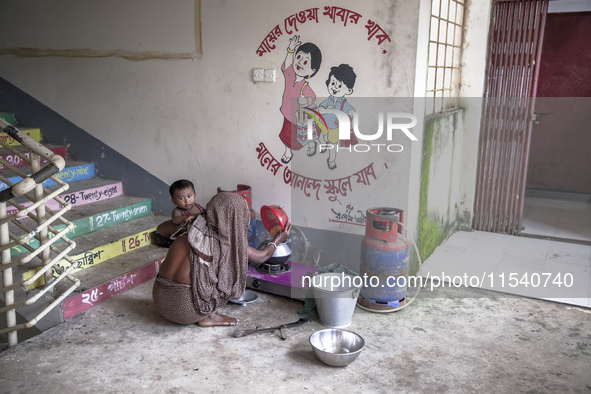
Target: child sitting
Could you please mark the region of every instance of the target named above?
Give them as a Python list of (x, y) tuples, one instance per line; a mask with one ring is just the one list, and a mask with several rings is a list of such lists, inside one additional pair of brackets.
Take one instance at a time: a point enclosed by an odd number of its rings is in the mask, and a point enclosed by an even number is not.
[(187, 179), (178, 180), (171, 184), (169, 190), (171, 197), (171, 201), (176, 205), (171, 214), (172, 219), (160, 224), (157, 228), (157, 233), (164, 237), (169, 238), (173, 240), (187, 231), (191, 222), (200, 214), (205, 211), (199, 204), (195, 202), (195, 189), (193, 183)]

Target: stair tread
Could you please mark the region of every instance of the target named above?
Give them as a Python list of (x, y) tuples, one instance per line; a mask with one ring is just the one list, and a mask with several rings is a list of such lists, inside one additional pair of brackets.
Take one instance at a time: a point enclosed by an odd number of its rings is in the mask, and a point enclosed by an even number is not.
[[(72, 208), (74, 210), (62, 215), (74, 225), (73, 229), (67, 233), (68, 238), (78, 240), (82, 236), (88, 235), (101, 230), (105, 230), (121, 224), (129, 223), (146, 216), (154, 215), (151, 211), (151, 200), (138, 197), (119, 196), (112, 199)], [(16, 237), (25, 235), (26, 231), (19, 228), (14, 222), (8, 223), (10, 232)], [(27, 217), (20, 220), (20, 223), (30, 229), (36, 228), (36, 222), (32, 219)], [(11, 255), (16, 256), (26, 252), (25, 248), (20, 246), (11, 249)], [(58, 221), (54, 221), (51, 225), (58, 230), (63, 229), (65, 225)], [(38, 247), (38, 241), (34, 238), (27, 243), (34, 248)], [(62, 241), (58, 240), (55, 246), (62, 245)], [(90, 209), (84, 209), (91, 206)], [(135, 222), (138, 224), (142, 222)]]
[[(143, 246), (133, 249), (133, 242), (124, 241), (137, 234), (149, 233), (163, 221), (163, 218), (153, 214), (151, 214), (125, 223), (120, 223), (110, 227), (96, 231), (74, 239), (76, 246), (68, 255), (73, 258), (80, 259), (87, 252), (95, 251), (91, 255), (98, 250), (104, 252), (101, 257), (104, 261), (95, 260), (93, 265), (87, 267), (79, 270), (72, 273), (73, 276), (86, 275), (81, 273), (88, 270), (95, 270), (97, 267), (102, 266), (101, 271), (108, 270), (112, 263), (115, 268), (119, 265), (116, 261), (125, 260), (125, 255), (130, 254), (134, 254), (146, 248), (151, 249), (162, 249), (166, 252), (167, 249), (150, 244), (150, 240), (142, 235), (139, 237), (143, 242)], [(13, 269), (15, 274), (33, 273), (40, 264), (40, 260), (36, 259), (24, 266), (18, 266)], [(108, 256), (113, 250), (113, 245), (119, 250), (118, 255), (109, 258)], [(137, 267), (148, 263), (148, 261), (137, 260)], [(65, 244), (59, 242), (57, 245), (58, 249), (63, 250)], [(122, 245), (117, 242), (124, 242), (125, 247), (125, 251), (121, 252)], [(115, 277), (120, 274), (116, 272), (105, 276)], [(93, 258), (97, 258), (95, 253)], [(86, 258), (82, 259), (86, 263)], [(57, 264), (62, 266), (62, 262)]]
[(143, 231), (151, 229), (158, 226), (162, 222), (161, 218), (153, 214), (149, 214), (149, 215), (137, 218), (127, 222), (121, 223), (86, 234), (83, 237), (75, 237), (76, 247), (69, 255), (73, 255), (79, 254), (97, 247), (111, 243), (122, 239), (128, 236), (139, 233)]
[[(69, 221), (72, 221), (105, 213), (124, 207), (150, 200), (146, 198), (121, 195), (108, 200), (100, 201), (80, 206), (74, 206), (68, 211), (63, 214), (63, 217)], [(32, 226), (34, 221), (28, 217), (20, 220), (20, 222), (28, 226)], [(53, 224), (54, 225), (60, 224), (56, 220)]]
[[(67, 191), (63, 192), (65, 194), (75, 192), (86, 189), (103, 186), (116, 183), (121, 183), (121, 181), (97, 177), (95, 177), (78, 181), (73, 183), (69, 184), (69, 187)], [(53, 185), (48, 187), (49, 190), (54, 191), (60, 187), (57, 185)]]
[(122, 255), (97, 265), (74, 273), (73, 276), (80, 280), (80, 285), (76, 292), (81, 292), (90, 289), (99, 285), (118, 278), (128, 273), (133, 270), (143, 266), (166, 256), (168, 249), (152, 245), (148, 245), (134, 251), (126, 253)]
[(118, 196), (108, 200), (100, 201), (80, 206), (75, 206), (69, 211), (63, 215), (68, 220), (74, 220), (85, 217), (93, 216), (102, 213), (104, 213), (145, 201), (152, 201), (148, 198), (128, 196), (122, 195), (123, 196)]

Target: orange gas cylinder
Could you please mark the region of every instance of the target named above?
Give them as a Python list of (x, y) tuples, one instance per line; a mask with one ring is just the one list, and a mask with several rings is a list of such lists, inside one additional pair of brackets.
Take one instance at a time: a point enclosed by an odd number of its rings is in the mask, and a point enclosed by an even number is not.
[(372, 311), (387, 312), (394, 311), (405, 305), (409, 267), (409, 257), (410, 243), (402, 234), (402, 228), (398, 225), (403, 222), (404, 211), (394, 208), (371, 208), (366, 211), (366, 233), (362, 240), (360, 270), (360, 274), (364, 281), (357, 304), (364, 309)]

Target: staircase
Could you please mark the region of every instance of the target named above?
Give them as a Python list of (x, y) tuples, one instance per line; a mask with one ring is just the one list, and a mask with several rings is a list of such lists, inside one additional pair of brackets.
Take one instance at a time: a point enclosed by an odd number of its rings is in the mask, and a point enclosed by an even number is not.
[[(73, 160), (68, 156), (67, 147), (43, 144), (48, 148), (66, 159), (66, 167), (54, 177), (69, 184), (69, 189), (59, 196), (73, 207), (62, 216), (73, 224), (73, 228), (67, 233), (67, 237), (76, 243), (76, 248), (68, 254), (79, 264), (70, 274), (80, 281), (80, 285), (55, 308), (41, 319), (35, 327), (19, 331), (19, 341), (33, 336), (73, 317), (97, 304), (155, 277), (168, 249), (154, 245), (153, 236), (156, 226), (169, 218), (152, 213), (152, 203), (150, 199), (125, 195), (123, 182), (96, 177), (94, 163)], [(33, 305), (17, 308), (17, 322), (29, 321), (54, 300), (52, 294), (60, 294), (67, 283), (58, 282), (53, 292), (48, 292)], [(13, 113), (0, 113), (0, 117), (37, 141), (42, 141), (42, 130), (19, 125)], [(30, 165), (6, 149), (0, 149), (0, 157), (27, 174), (31, 174)], [(15, 289), (16, 301), (31, 297), (46, 284), (42, 276), (26, 289)], [(14, 284), (32, 276), (36, 271), (35, 265), (27, 264), (13, 268)], [(2, 132), (0, 138), (28, 156), (28, 150)], [(0, 165), (0, 174), (15, 184), (22, 178)], [(29, 250), (22, 246), (14, 246), (10, 253), (13, 260)], [(10, 221), (9, 228), (11, 233), (21, 236), (26, 232)], [(18, 221), (29, 228), (35, 228), (34, 220), (26, 217)], [(58, 211), (61, 207), (55, 200), (48, 200), (45, 206)], [(59, 187), (49, 178), (43, 185), (53, 191)], [(32, 204), (29, 200), (19, 196), (16, 201), (25, 206)], [(34, 236), (27, 244), (35, 249), (40, 243)], [(0, 334), (0, 350), (6, 347), (7, 339)], [(8, 214), (13, 213), (16, 208), (7, 203)], [(0, 316), (0, 329), (6, 328), (6, 323)], [(0, 306), (4, 306), (4, 296), (0, 293)], [(7, 184), (0, 181), (0, 190), (7, 188)]]

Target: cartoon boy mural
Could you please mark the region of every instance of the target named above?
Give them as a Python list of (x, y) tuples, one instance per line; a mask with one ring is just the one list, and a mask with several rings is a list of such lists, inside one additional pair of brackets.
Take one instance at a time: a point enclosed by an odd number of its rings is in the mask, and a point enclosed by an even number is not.
[[(336, 157), (337, 153), (336, 144), (339, 143), (339, 137), (338, 120), (336, 115), (331, 113), (325, 113), (321, 108), (335, 109), (347, 114), (351, 119), (355, 110), (353, 106), (347, 102), (345, 96), (352, 94), (356, 79), (356, 75), (352, 67), (347, 64), (339, 64), (341, 65), (332, 67), (326, 82), (329, 98), (322, 102), (319, 106), (319, 112), (322, 113), (329, 130), (323, 129), (319, 136), (321, 143), (320, 153), (325, 153), (328, 149), (329, 155), (327, 161), (329, 169), (333, 170), (337, 167), (336, 162)], [(341, 146), (346, 146), (345, 141), (341, 141)], [(326, 147), (322, 149), (324, 144)], [(329, 144), (333, 146), (327, 146)]]
[[(298, 118), (302, 119), (304, 113), (303, 108), (314, 104), (316, 96), (308, 82), (318, 71), (322, 61), (322, 57), (320, 49), (314, 44), (309, 42), (302, 44), (297, 34), (290, 39), (285, 60), (282, 66), (285, 82), (281, 111), (284, 116), (284, 123), (279, 136), (285, 147), (285, 151), (281, 159), (282, 162), (286, 164), (290, 162), (293, 156), (293, 150), (299, 150), (304, 146), (296, 139)], [(308, 156), (313, 156), (316, 152), (317, 143), (308, 143)], [(292, 100), (297, 97), (298, 107), (292, 109)]]

